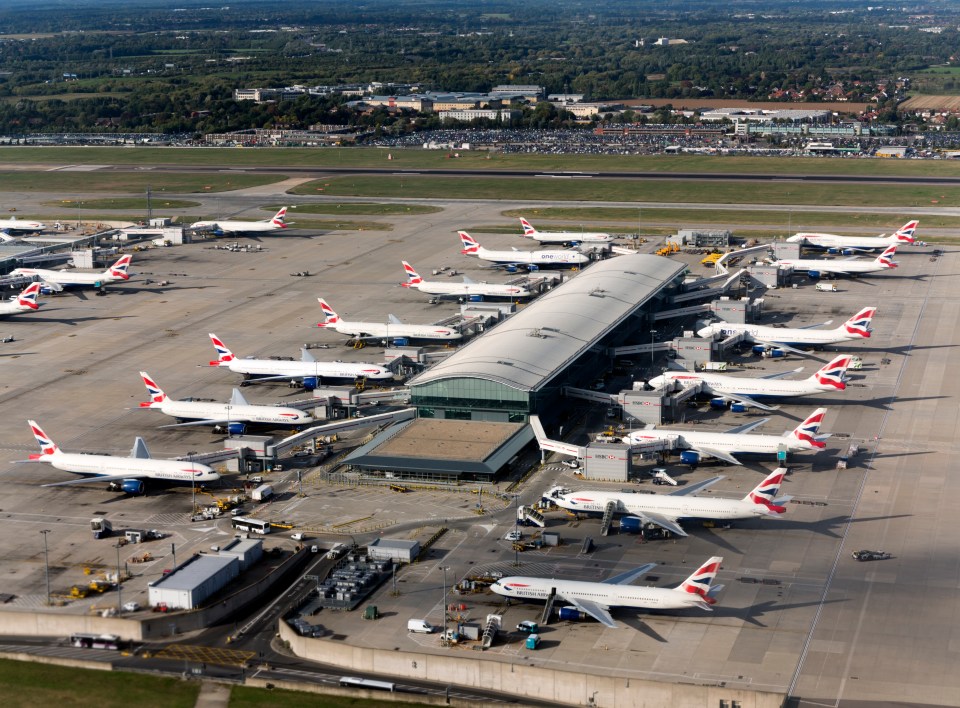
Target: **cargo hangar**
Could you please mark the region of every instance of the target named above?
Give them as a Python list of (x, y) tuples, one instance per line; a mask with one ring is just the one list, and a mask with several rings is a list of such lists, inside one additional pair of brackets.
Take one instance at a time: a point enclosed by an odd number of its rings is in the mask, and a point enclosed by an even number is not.
[(417, 418), (387, 428), (342, 460), (344, 464), (363, 473), (430, 479), (468, 478), (488, 481), (512, 464), (522, 450), (535, 439), (529, 416), (535, 415), (548, 425), (561, 425), (570, 414), (569, 400), (564, 400), (564, 387), (584, 388), (607, 371), (612, 362), (611, 349), (649, 337), (655, 314), (667, 307), (682, 289), (687, 266), (655, 255), (636, 254), (599, 261), (476, 338), (408, 382), (411, 405), (416, 408)]

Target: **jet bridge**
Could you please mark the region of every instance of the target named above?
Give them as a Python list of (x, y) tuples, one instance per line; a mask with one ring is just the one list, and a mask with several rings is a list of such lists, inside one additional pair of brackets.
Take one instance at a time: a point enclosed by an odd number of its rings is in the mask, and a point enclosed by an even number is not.
[(562, 396), (570, 398), (576, 398), (582, 400), (609, 405), (618, 401), (615, 395), (594, 390), (581, 389), (570, 386), (564, 386), (562, 389)]
[(402, 410), (357, 418), (352, 418), (309, 428), (286, 438), (275, 444), (268, 445), (265, 450), (265, 457), (274, 459), (304, 441), (315, 437), (380, 425), (396, 423), (416, 417), (416, 408), (406, 408)]

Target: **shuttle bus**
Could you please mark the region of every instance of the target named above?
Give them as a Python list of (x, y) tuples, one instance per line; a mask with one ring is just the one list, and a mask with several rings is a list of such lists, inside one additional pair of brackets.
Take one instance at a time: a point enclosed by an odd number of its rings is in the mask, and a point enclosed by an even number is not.
[(271, 532), (271, 526), (269, 522), (263, 520), (245, 517), (234, 517), (232, 521), (233, 528), (239, 531), (263, 535)]
[(120, 649), (120, 639), (117, 635), (84, 633), (75, 633), (69, 636), (69, 642), (73, 647), (82, 648), (90, 648), (116, 650)]
[(341, 677), (338, 684), (342, 687), (348, 687), (363, 688), (395, 692), (395, 684), (391, 682), (368, 679), (356, 677)]

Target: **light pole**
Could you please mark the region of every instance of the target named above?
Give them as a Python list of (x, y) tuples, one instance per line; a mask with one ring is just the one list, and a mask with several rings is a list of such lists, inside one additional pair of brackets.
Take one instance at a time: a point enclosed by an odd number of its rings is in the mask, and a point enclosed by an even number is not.
[(43, 535), (45, 569), (46, 591), (46, 603), (49, 607), (51, 603), (51, 599), (49, 570), (48, 555), (47, 534), (51, 531), (48, 529), (44, 529), (39, 532)]
[(520, 567), (519, 556), (519, 498), (520, 494), (514, 494), (515, 506), (515, 527), (513, 537), (513, 544), (515, 552), (515, 558), (514, 567)]
[(651, 362), (650, 367), (651, 365), (651, 374), (653, 373), (655, 358), (653, 346), (655, 337), (659, 334), (656, 330), (650, 330), (651, 342), (651, 348), (650, 352)]
[(122, 589), (121, 591), (122, 584), (121, 573), (120, 556), (121, 544), (118, 542), (115, 546), (117, 553), (117, 579), (118, 601), (118, 615), (122, 613)]
[(195, 472), (193, 468), (193, 462), (192, 458), (196, 453), (196, 451), (188, 451), (188, 461), (190, 462), (191, 476), (192, 504), (191, 517), (196, 514), (197, 509), (196, 502), (196, 495)]
[(447, 601), (446, 578), (446, 571), (448, 570), (448, 566), (443, 566), (439, 568), (443, 574), (443, 604), (442, 608), (443, 616), (443, 633), (441, 636), (442, 641), (445, 642), (447, 635)]

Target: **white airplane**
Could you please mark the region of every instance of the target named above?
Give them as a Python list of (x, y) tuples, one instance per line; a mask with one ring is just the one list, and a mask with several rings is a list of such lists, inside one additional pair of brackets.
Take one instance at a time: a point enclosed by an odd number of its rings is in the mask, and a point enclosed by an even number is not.
[(574, 250), (546, 250), (524, 251), (515, 249), (507, 251), (498, 251), (485, 249), (466, 232), (458, 231), (463, 247), (461, 253), (467, 255), (475, 255), (480, 259), (495, 263), (499, 267), (515, 268), (521, 266), (531, 269), (548, 266), (579, 266), (589, 262), (589, 258), (584, 254)]
[(452, 341), (462, 339), (462, 334), (454, 329), (436, 325), (421, 325), (405, 324), (393, 315), (388, 315), (389, 323), (357, 322), (342, 320), (324, 299), (318, 298), (320, 305), (325, 316), (325, 322), (318, 323), (318, 327), (330, 329), (357, 339), (403, 339), (403, 338)]
[(37, 302), (41, 287), (40, 282), (33, 282), (26, 287), (19, 295), (12, 297), (7, 302), (0, 302), (0, 317), (4, 317), (24, 312), (29, 312), (37, 310), (41, 305)]
[(680, 537), (688, 535), (678, 523), (679, 519), (705, 519), (726, 521), (764, 517), (777, 517), (786, 511), (784, 505), (791, 497), (776, 498), (787, 468), (779, 468), (770, 474), (748, 494), (741, 499), (705, 498), (691, 496), (724, 478), (720, 476), (678, 489), (665, 495), (656, 495), (601, 491), (572, 491), (559, 487), (552, 488), (544, 496), (559, 507), (576, 512), (604, 513), (608, 504), (613, 502), (615, 513), (632, 515), (640, 518), (644, 524), (652, 523)]
[(866, 307), (837, 328), (831, 329), (814, 329), (823, 325), (829, 325), (831, 321), (803, 328), (785, 328), (750, 324), (732, 323), (721, 321), (710, 324), (698, 330), (697, 335), (704, 338), (712, 338), (719, 335), (726, 337), (744, 332), (746, 340), (765, 347), (780, 349), (803, 355), (809, 353), (795, 347), (802, 346), (818, 347), (852, 340), (869, 338), (871, 334), (871, 322), (878, 308)]
[(94, 287), (98, 288), (111, 283), (129, 280), (128, 268), (132, 260), (132, 256), (128, 254), (120, 257), (112, 266), (100, 273), (79, 272), (72, 270), (56, 270), (25, 268), (17, 268), (9, 275), (15, 275), (39, 278), (49, 290), (60, 291), (68, 287)]
[(190, 225), (190, 229), (198, 231), (211, 231), (220, 234), (264, 233), (289, 227), (284, 221), (288, 207), (282, 207), (273, 218), (255, 221), (239, 220), (198, 221)]
[(310, 414), (298, 409), (286, 407), (249, 404), (238, 389), (234, 389), (230, 402), (226, 404), (206, 401), (176, 400), (170, 399), (147, 373), (140, 372), (151, 401), (140, 403), (140, 409), (155, 409), (180, 421), (189, 420), (161, 427), (182, 427), (202, 425), (225, 425), (231, 433), (240, 434), (245, 432), (247, 424), (254, 424), (276, 426), (296, 426), (312, 423), (314, 419)]
[(606, 233), (592, 232), (540, 232), (528, 221), (524, 218), (520, 216), (520, 220), (523, 230), (523, 236), (527, 238), (531, 238), (542, 243), (607, 243), (613, 240), (611, 235)]
[(649, 563), (637, 569), (610, 578), (602, 582), (578, 581), (535, 577), (513, 576), (500, 579), (490, 587), (494, 593), (510, 598), (540, 600), (546, 600), (554, 593), (557, 601), (569, 603), (580, 611), (590, 615), (609, 628), (618, 628), (610, 613), (611, 607), (625, 607), (656, 610), (697, 608), (707, 610), (716, 602), (714, 597), (724, 586), (712, 584), (722, 562), (722, 557), (712, 557), (702, 565), (676, 588), (660, 588), (629, 585), (633, 581), (656, 567), (656, 563)]
[(702, 393), (715, 396), (711, 404), (725, 406), (729, 401), (768, 410), (777, 409), (754, 400), (758, 397), (779, 398), (804, 396), (827, 392), (843, 391), (846, 387), (845, 374), (853, 359), (851, 355), (839, 355), (808, 378), (797, 380), (783, 380), (782, 377), (799, 372), (802, 368), (758, 378), (734, 376), (711, 372), (667, 371), (647, 382), (656, 389), (666, 383), (675, 382), (687, 388), (699, 385)]
[(406, 288), (413, 288), (427, 294), (445, 297), (478, 298), (489, 297), (512, 298), (523, 298), (531, 296), (531, 292), (523, 286), (483, 282), (478, 283), (464, 276), (462, 282), (425, 281), (408, 262), (401, 260), (408, 278), (408, 282), (400, 284)]
[(390, 379), (394, 374), (387, 368), (373, 364), (340, 362), (319, 362), (305, 349), (301, 349), (302, 361), (248, 358), (244, 359), (237, 358), (214, 333), (210, 333), (209, 336), (218, 355), (218, 361), (210, 361), (208, 365), (226, 368), (235, 373), (239, 373), (259, 381), (297, 379), (302, 379), (306, 388), (311, 389), (316, 388), (320, 380), (325, 378), (348, 379)]
[(15, 217), (11, 217), (6, 219), (0, 219), (0, 232), (7, 233), (38, 233), (44, 231), (47, 227), (43, 222), (20, 220)]
[(28, 424), (41, 449), (41, 455), (31, 454), (29, 461), (46, 462), (61, 470), (83, 475), (84, 478), (43, 485), (47, 487), (66, 486), (97, 481), (117, 483), (120, 489), (129, 494), (142, 494), (145, 490), (144, 480), (158, 480), (182, 483), (204, 483), (218, 480), (220, 475), (207, 465), (189, 461), (152, 459), (142, 438), (137, 437), (130, 457), (65, 453), (51, 440), (32, 419)]
[(824, 449), (826, 445), (825, 440), (830, 436), (817, 434), (826, 412), (826, 408), (819, 408), (794, 429), (780, 436), (765, 434), (748, 435), (748, 432), (765, 423), (767, 419), (756, 421), (721, 432), (669, 429), (646, 429), (630, 433), (625, 439), (630, 445), (639, 445), (656, 441), (670, 441), (681, 450), (681, 462), (695, 466), (705, 457), (713, 457), (734, 465), (742, 464), (734, 455), (747, 454), (777, 455), (778, 451), (793, 452)]
[(877, 257), (871, 260), (860, 259), (856, 257), (845, 259), (794, 259), (784, 258), (769, 262), (782, 270), (791, 268), (795, 271), (807, 272), (810, 278), (816, 278), (823, 274), (850, 275), (858, 275), (889, 270), (899, 267), (893, 259), (897, 249), (897, 243), (889, 246)]
[(906, 224), (893, 234), (889, 236), (866, 237), (844, 236), (822, 233), (798, 233), (786, 239), (789, 242), (799, 243), (809, 246), (824, 249), (878, 250), (885, 249), (891, 245), (915, 242), (915, 232), (919, 223), (917, 219)]

